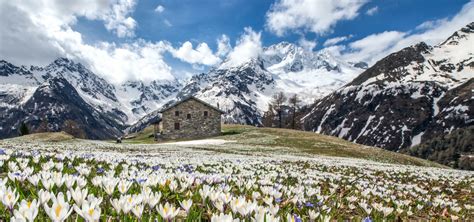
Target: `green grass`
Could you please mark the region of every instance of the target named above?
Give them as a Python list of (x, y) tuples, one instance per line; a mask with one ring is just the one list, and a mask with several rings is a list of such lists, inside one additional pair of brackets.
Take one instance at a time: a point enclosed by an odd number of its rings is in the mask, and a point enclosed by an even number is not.
[(13, 139), (15, 140), (28, 142), (26, 141), (33, 141), (54, 142), (61, 142), (71, 140), (75, 139), (74, 138), (73, 136), (65, 132), (47, 132), (45, 133), (38, 133), (30, 134), (14, 138)]
[(354, 143), (335, 137), (310, 132), (286, 129), (268, 128), (258, 128), (249, 126), (231, 125), (224, 125), (223, 130), (223, 134), (220, 138), (231, 140), (235, 140), (242, 144), (280, 147), (287, 147), (304, 153), (330, 156), (359, 158), (372, 160), (380, 162), (393, 163), (408, 165), (443, 167), (447, 167), (434, 162), (374, 147), (367, 146)]
[[(366, 146), (354, 143), (335, 137), (309, 132), (288, 129), (266, 128), (261, 128), (244, 125), (222, 125), (222, 135), (214, 138), (236, 141), (236, 143), (249, 146), (262, 147), (279, 147), (287, 148), (303, 154), (311, 154), (331, 156), (342, 157), (361, 158), (381, 162), (420, 166), (447, 167), (437, 163), (403, 154), (390, 151), (374, 147)], [(133, 138), (124, 140), (123, 143), (155, 143), (152, 136), (153, 131), (153, 127), (148, 127), (143, 131), (135, 134)], [(174, 141), (165, 141), (169, 143)]]

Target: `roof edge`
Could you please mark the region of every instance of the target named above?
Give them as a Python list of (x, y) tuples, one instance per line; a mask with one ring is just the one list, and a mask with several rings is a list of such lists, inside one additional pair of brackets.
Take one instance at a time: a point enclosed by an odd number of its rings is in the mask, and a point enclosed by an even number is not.
[(206, 102), (202, 100), (197, 98), (194, 96), (189, 96), (175, 102), (167, 107), (160, 110), (159, 109), (159, 113), (161, 113), (165, 112), (170, 109), (180, 104), (189, 100), (193, 99), (206, 106), (217, 111), (222, 114), (225, 114), (225, 112), (214, 106), (213, 106)]

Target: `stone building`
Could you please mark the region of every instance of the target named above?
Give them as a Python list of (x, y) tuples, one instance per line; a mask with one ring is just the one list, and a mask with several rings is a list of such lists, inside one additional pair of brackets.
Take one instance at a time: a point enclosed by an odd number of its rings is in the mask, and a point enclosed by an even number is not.
[(216, 136), (221, 134), (221, 115), (223, 112), (217, 108), (205, 102), (194, 97), (188, 97), (169, 106), (161, 110), (161, 119), (154, 124), (155, 138), (157, 140), (173, 139), (192, 138), (196, 138), (212, 136)]

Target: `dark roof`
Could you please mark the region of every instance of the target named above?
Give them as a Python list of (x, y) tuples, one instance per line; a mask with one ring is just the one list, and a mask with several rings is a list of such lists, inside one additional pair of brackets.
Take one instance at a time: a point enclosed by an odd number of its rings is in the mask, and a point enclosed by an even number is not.
[(189, 97), (184, 98), (181, 100), (171, 104), (168, 106), (160, 110), (159, 112), (162, 113), (182, 103), (192, 99), (204, 105), (221, 113), (222, 114), (226, 113), (224, 112), (218, 108), (211, 105), (193, 96), (189, 96)]

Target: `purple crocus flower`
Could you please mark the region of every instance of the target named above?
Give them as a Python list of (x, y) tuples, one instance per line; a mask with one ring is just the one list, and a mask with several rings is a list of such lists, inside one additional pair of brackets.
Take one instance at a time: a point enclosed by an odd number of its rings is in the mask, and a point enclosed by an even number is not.
[(363, 222), (372, 222), (372, 221), (370, 217), (367, 217), (363, 219)]
[(294, 216), (295, 222), (302, 222), (302, 220), (299, 216), (298, 218), (298, 215), (294, 214)]

